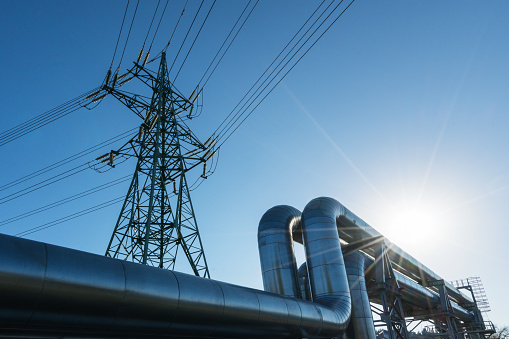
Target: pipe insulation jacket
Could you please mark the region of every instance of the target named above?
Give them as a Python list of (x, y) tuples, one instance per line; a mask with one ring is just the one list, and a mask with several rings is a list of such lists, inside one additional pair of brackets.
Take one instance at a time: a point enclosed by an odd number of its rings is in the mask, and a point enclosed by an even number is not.
[(0, 234), (0, 332), (17, 337), (29, 335), (49, 336), (138, 338), (158, 336), (169, 337), (193, 336), (197, 337), (244, 338), (267, 337), (275, 338), (332, 337), (337, 334), (337, 317), (335, 311), (329, 307), (307, 301), (184, 274), (47, 244)]

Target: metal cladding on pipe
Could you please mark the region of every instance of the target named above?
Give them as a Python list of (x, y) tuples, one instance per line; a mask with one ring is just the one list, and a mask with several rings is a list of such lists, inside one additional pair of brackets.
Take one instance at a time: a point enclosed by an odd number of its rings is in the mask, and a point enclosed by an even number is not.
[(307, 268), (307, 264), (305, 262), (299, 267), (298, 271), (298, 274), (302, 299), (312, 301), (311, 291), (310, 289), (308, 273)]
[(364, 274), (365, 268), (365, 255), (359, 252), (354, 252), (344, 257), (346, 269), (352, 302), (352, 313), (349, 325), (347, 329), (347, 338), (353, 338), (375, 339), (376, 335), (371, 308), (367, 291)]
[(317, 198), (307, 204), (302, 214), (302, 226), (307, 265), (313, 302), (328, 306), (334, 309), (337, 320), (337, 337), (345, 331), (351, 316), (351, 301), (349, 287), (337, 229), (336, 220), (341, 213), (341, 205), (332, 198)]
[[(407, 307), (410, 305), (429, 311), (430, 313), (434, 313), (433, 309), (440, 305), (440, 298), (438, 294), (426, 288), (398, 272), (395, 271), (396, 280), (402, 289), (402, 296), (403, 304)], [(459, 306), (455, 302), (451, 302), (451, 306), (452, 306), (456, 315), (463, 321), (471, 321), (473, 318), (473, 314), (467, 310)], [(365, 259), (366, 277), (374, 279), (374, 271), (369, 267), (373, 265), (373, 259), (370, 258), (364, 254)]]
[(242, 287), (171, 271), (5, 235), (0, 235), (0, 311), (0, 329), (3, 334), (14, 337), (35, 335), (45, 337), (56, 335), (74, 337), (110, 337), (135, 338), (160, 336), (169, 337), (195, 336), (199, 337), (242, 338), (269, 337), (273, 338), (332, 337), (337, 331), (336, 313), (330, 308), (307, 301)]
[[(417, 281), (426, 287), (427, 281), (432, 281), (441, 280), (442, 278), (430, 269), (393, 243), (386, 239), (386, 244), (388, 248), (388, 254), (396, 270)], [(359, 217), (339, 203), (340, 207), (340, 215), (338, 219), (338, 231), (340, 234), (340, 238), (350, 243), (351, 242), (372, 237), (381, 236), (381, 234)], [(459, 304), (471, 304), (472, 300), (467, 296), (463, 294), (448, 282), (445, 282), (446, 288), (449, 295), (453, 300)], [(374, 253), (368, 253), (373, 256)]]
[(259, 223), (258, 232), (258, 243), (263, 282), (265, 291), (293, 297), (300, 299), (301, 295), (297, 272), (297, 266), (293, 247), (292, 234), (300, 223), (301, 213), (300, 211), (290, 206), (280, 205), (269, 209), (262, 217)]

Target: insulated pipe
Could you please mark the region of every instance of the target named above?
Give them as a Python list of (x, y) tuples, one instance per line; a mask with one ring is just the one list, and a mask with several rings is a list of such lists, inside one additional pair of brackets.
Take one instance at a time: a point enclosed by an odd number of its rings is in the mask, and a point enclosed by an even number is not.
[(338, 330), (337, 337), (345, 331), (351, 316), (351, 301), (349, 287), (337, 229), (336, 220), (339, 216), (341, 211), (341, 205), (332, 198), (317, 198), (307, 204), (302, 214), (302, 228), (306, 259), (312, 296), (313, 302), (333, 308), (337, 318)]
[(357, 338), (372, 339), (376, 339), (376, 335), (371, 308), (367, 291), (364, 274), (365, 268), (365, 255), (357, 251), (344, 257), (346, 269), (352, 302), (352, 314), (350, 323), (347, 329), (347, 337), (353, 339)]
[(158, 336), (173, 337), (209, 337), (232, 338), (245, 337), (298, 338), (335, 337), (338, 332), (337, 312), (326, 306), (299, 299), (292, 298), (171, 271), (10, 236), (0, 234), (0, 332), (11, 337), (44, 336), (141, 338)]
[[(426, 286), (428, 281), (442, 280), (442, 278), (423, 264), (397, 246), (386, 239), (386, 243), (388, 250), (388, 254), (396, 270), (417, 281), (422, 285)], [(380, 233), (344, 206), (337, 201), (339, 212), (337, 221), (340, 238), (349, 243), (355, 241), (382, 235)], [(471, 304), (472, 300), (467, 296), (463, 294), (450, 283), (445, 282), (446, 289), (450, 297), (459, 304)], [(368, 253), (373, 256), (375, 253)]]
[(312, 301), (311, 292), (309, 282), (307, 267), (307, 265), (305, 262), (299, 267), (298, 274), (302, 299)]
[[(433, 312), (433, 309), (440, 305), (440, 298), (438, 294), (424, 287), (400, 273), (396, 271), (394, 273), (399, 285), (402, 289), (402, 293), (401, 297), (404, 305), (410, 305)], [(467, 310), (461, 307), (454, 302), (450, 302), (456, 316), (464, 321), (471, 321), (473, 318), (473, 314)], [(374, 280), (373, 260), (364, 254), (365, 260), (366, 276)]]
[(301, 212), (290, 206), (280, 205), (269, 209), (262, 217), (259, 223), (258, 232), (258, 243), (263, 282), (265, 291), (298, 298), (302, 298), (297, 274), (297, 266), (294, 251), (292, 237), (292, 232), (300, 225)]

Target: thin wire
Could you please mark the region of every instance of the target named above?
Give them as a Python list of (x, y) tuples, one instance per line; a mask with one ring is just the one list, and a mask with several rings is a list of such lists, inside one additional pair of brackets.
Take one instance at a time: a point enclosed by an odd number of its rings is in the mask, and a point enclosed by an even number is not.
[(333, 21), (315, 41), (294, 64), (283, 76), (272, 88), (262, 99), (250, 112), (241, 122), (227, 137), (218, 147), (219, 149), (223, 145), (240, 126), (253, 112), (265, 99), (274, 89), (288, 74), (300, 61), (309, 51), (323, 36), (332, 26), (345, 12), (353, 3), (356, 0), (352, 0), (340, 14)]
[(227, 121), (239, 106), (243, 100), (244, 100), (263, 77), (277, 60), (284, 52), (292, 42), (299, 34), (302, 30), (325, 2), (327, 0), (323, 0), (320, 4), (310, 16), (297, 32), (281, 51), (271, 63), (263, 73), (246, 93), (239, 102), (234, 108), (216, 129), (213, 133), (214, 136), (218, 131)]
[(123, 28), (124, 23), (128, 9), (130, 1), (131, 0), (128, 0), (124, 14), (120, 30), (117, 40), (117, 41), (112, 59), (110, 67), (110, 71), (111, 70), (117, 50), (119, 42)]
[(0, 134), (0, 146), (7, 144), (27, 134), (40, 128), (65, 116), (79, 109), (81, 104), (86, 98), (90, 94), (99, 89), (99, 87), (89, 91), (54, 108), (28, 120), (5, 131)]
[[(219, 135), (226, 134), (241, 117), (244, 113), (264, 91), (267, 87), (288, 64), (308, 41), (335, 10), (340, 6), (343, 0), (342, 0), (329, 14), (308, 38), (304, 43), (302, 43), (295, 53), (290, 57), (283, 67), (279, 68), (280, 66), (290, 54), (294, 50), (313, 27), (327, 11), (333, 3), (332, 1), (315, 20), (307, 30), (288, 52), (280, 61), (266, 78), (262, 81), (258, 87), (241, 107), (237, 113), (233, 116), (232, 120), (227, 123), (219, 133)], [(268, 81), (270, 82), (260, 91), (261, 87)], [(277, 69), (278, 71), (274, 77), (270, 78)], [(281, 54), (280, 52), (274, 61), (278, 59)], [(273, 63), (265, 70), (268, 71)], [(288, 43), (283, 50), (283, 51), (288, 47)], [(308, 19), (304, 25), (306, 25), (309, 20)], [(311, 15), (313, 16), (316, 11)], [(257, 96), (252, 99), (255, 95)], [(299, 30), (297, 34), (301, 31)]]
[(190, 53), (193, 48), (195, 43), (201, 32), (213, 8), (216, 2), (216, 0), (214, 0), (214, 1), (211, 6), (196, 36), (184, 59), (173, 81), (174, 84), (176, 80)]
[[(231, 46), (249, 18), (251, 14), (257, 5), (260, 0), (257, 0), (255, 4), (244, 20), (242, 24), (239, 29), (230, 42), (226, 49), (223, 53), (221, 57), (207, 78), (203, 86), (204, 87), (221, 62)], [(226, 42), (235, 28), (246, 10), (251, 2), (250, 0), (239, 17), (237, 21), (220, 48), (216, 54), (214, 58), (198, 83), (198, 87), (203, 80), (208, 71), (217, 57)]]
[(7, 219), (0, 221), (0, 226), (4, 226), (11, 223), (18, 221), (37, 214), (44, 212), (48, 210), (68, 203), (99, 192), (106, 189), (127, 181), (132, 177), (129, 175), (124, 177), (123, 177), (93, 188), (71, 196), (52, 203)]
[(137, 13), (137, 11), (139, 4), (139, 0), (137, 2), (137, 3), (133, 16), (131, 23), (126, 40), (124, 47), (117, 70), (120, 68), (122, 62), (126, 47), (128, 43), (132, 27)]
[(142, 51), (145, 46), (147, 40), (150, 32), (159, 7), (160, 3), (161, 0), (158, 0), (158, 2), (152, 19), (148, 30), (147, 33), (146, 37), (143, 43), (142, 49)]
[(82, 172), (90, 168), (86, 164), (82, 164), (62, 173), (45, 180), (44, 180), (37, 184), (18, 191), (8, 195), (0, 198), (0, 205), (1, 205), (26, 195), (42, 188), (50, 185), (69, 177)]
[(185, 12), (188, 2), (188, 0), (186, 0), (186, 3), (185, 3), (182, 11), (172, 33), (168, 42), (165, 46), (153, 59), (149, 61), (149, 63), (155, 60), (160, 56), (161, 56), (163, 52), (165, 52), (170, 44), (180, 22)]
[[(134, 128), (107, 140), (93, 146), (57, 162), (15, 180), (1, 186), (0, 187), (0, 191), (2, 191), (12, 187), (20, 184), (26, 181), (34, 178), (48, 172), (64, 165), (94, 152), (103, 147), (111, 144), (120, 140), (139, 128)], [(82, 165), (86, 165), (86, 163)]]
[[(204, 0), (202, 0), (202, 1), (196, 13), (183, 41), (175, 57), (169, 70), (168, 69), (168, 73), (170, 73), (181, 51), (193, 26), (198, 15), (201, 10)], [(165, 52), (169, 45), (169, 42), (166, 47), (165, 46), (164, 50)]]
[(100, 204), (94, 206), (69, 215), (55, 220), (35, 227), (29, 229), (19, 233), (15, 234), (15, 236), (21, 237), (38, 232), (40, 231), (77, 218), (99, 210), (104, 208), (115, 204), (120, 202), (124, 200), (124, 196), (121, 196), (114, 199), (108, 201), (104, 203)]
[(167, 0), (161, 16), (159, 20), (159, 22), (153, 37), (148, 51), (147, 53), (150, 53), (152, 46), (154, 42), (155, 38), (157, 34), (161, 23), (165, 13), (167, 6), (169, 2), (169, 0)]

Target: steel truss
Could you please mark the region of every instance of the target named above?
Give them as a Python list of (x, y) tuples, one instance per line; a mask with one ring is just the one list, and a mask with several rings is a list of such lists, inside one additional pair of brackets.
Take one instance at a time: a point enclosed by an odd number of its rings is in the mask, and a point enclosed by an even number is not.
[(375, 260), (374, 265), (376, 281), (376, 290), (381, 301), (381, 309), (372, 304), (372, 311), (380, 316), (381, 321), (375, 321), (375, 327), (386, 326), (390, 339), (406, 339), (409, 337), (402, 304), (401, 299), (401, 290), (395, 276), (391, 261), (388, 255), (386, 244), (382, 241), (375, 246)]
[(184, 253), (195, 275), (210, 278), (209, 272), (191, 199), (186, 173), (197, 166), (203, 163), (205, 173), (206, 163), (215, 153), (211, 148), (214, 142), (201, 143), (184, 122), (185, 118), (190, 118), (198, 93), (193, 92), (188, 99), (175, 89), (169, 79), (165, 53), (163, 53), (157, 75), (138, 64), (129, 71), (126, 79), (119, 82), (119, 86), (133, 78), (139, 79), (153, 90), (150, 98), (118, 90), (115, 86), (121, 77), (115, 76), (110, 85), (106, 84), (103, 89), (116, 98), (143, 120), (137, 135), (119, 150), (111, 152), (103, 161), (114, 167), (114, 157), (121, 155), (129, 155), (137, 158), (136, 168), (113, 233), (106, 252), (106, 256), (174, 270), (178, 252)]

